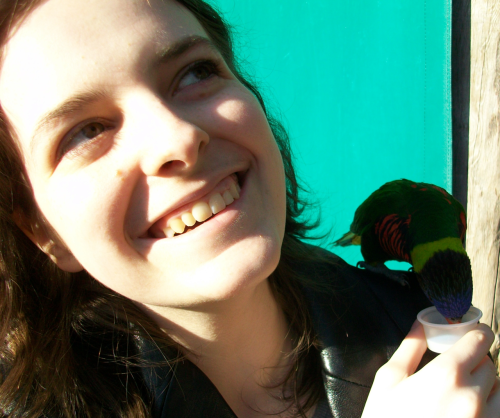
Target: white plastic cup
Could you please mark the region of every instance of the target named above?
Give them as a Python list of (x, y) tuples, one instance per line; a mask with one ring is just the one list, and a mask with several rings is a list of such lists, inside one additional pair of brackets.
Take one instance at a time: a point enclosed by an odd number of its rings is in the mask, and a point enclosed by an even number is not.
[(471, 307), (467, 313), (463, 316), (461, 324), (449, 324), (446, 320), (444, 316), (440, 314), (434, 306), (422, 310), (417, 316), (418, 321), (423, 325), (428, 348), (432, 351), (438, 353), (442, 353), (448, 349), (464, 335), (469, 331), (475, 328), (479, 320), (482, 316), (481, 310), (475, 307)]

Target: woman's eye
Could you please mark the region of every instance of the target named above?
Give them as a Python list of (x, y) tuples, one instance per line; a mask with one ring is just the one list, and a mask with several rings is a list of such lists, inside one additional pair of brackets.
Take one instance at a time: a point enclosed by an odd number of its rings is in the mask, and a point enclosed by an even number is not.
[(103, 123), (96, 121), (89, 123), (80, 128), (77, 128), (76, 132), (70, 134), (68, 140), (64, 144), (60, 151), (60, 155), (61, 157), (66, 154), (71, 152), (76, 149), (80, 146), (90, 142), (101, 134), (106, 130), (106, 126)]
[(195, 63), (189, 68), (181, 79), (177, 87), (179, 89), (192, 85), (207, 79), (214, 75), (218, 75), (220, 72), (216, 63), (211, 61), (201, 61)]
[(75, 139), (79, 136), (83, 139), (92, 139), (101, 133), (105, 130), (105, 128), (103, 124), (99, 122), (93, 122), (83, 127), (77, 134), (73, 139)]

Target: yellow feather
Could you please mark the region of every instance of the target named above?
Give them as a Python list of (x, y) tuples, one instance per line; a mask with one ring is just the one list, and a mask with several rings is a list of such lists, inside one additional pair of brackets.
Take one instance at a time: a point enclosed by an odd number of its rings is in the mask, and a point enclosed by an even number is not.
[(466, 252), (463, 246), (461, 239), (457, 238), (444, 238), (439, 240), (427, 243), (417, 245), (413, 249), (410, 254), (412, 264), (415, 272), (420, 272), (429, 258), (437, 252), (449, 249), (466, 254)]

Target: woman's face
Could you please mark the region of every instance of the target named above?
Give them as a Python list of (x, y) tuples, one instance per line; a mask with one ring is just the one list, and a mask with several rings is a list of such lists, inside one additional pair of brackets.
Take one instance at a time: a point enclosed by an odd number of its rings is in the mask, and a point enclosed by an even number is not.
[[(95, 278), (116, 291), (139, 302), (154, 306), (186, 307), (226, 298), (265, 279), (277, 265), (285, 224), (285, 187), (282, 160), (263, 112), (254, 96), (233, 76), (193, 15), (172, 0), (49, 0), (34, 10), (15, 32), (6, 46), (0, 77), (0, 98), (2, 106), (18, 137), (36, 200), (43, 214), (76, 258), (66, 269), (76, 270), (80, 264)], [(226, 191), (234, 193), (235, 182), (241, 187), (240, 198), (193, 229), (171, 237), (173, 230), (181, 230), (178, 220), (184, 217), (190, 224), (189, 214), (205, 218), (203, 201), (216, 200), (215, 213), (222, 208), (220, 200), (231, 201)]]

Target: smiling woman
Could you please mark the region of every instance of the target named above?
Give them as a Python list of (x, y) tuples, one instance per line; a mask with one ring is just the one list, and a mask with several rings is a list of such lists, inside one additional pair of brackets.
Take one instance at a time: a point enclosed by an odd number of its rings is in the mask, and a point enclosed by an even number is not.
[[(202, 0), (29, 0), (0, 2), (2, 61), (0, 72), (0, 174), (1, 211), (0, 216), (1, 287), (0, 406), (3, 416), (174, 417), (340, 417), (361, 416), (376, 370), (390, 358), (420, 309), (428, 304), (418, 289), (400, 289), (385, 283), (373, 273), (352, 269), (333, 255), (301, 242), (311, 227), (297, 220), (304, 208), (291, 162), (286, 134), (280, 124), (268, 115), (257, 89), (240, 74), (233, 57), (228, 29), (218, 14)], [(414, 372), (426, 347), (420, 328), (414, 330), (398, 352), (390, 386), (384, 381), (375, 387), (363, 417), (376, 416), (380, 403), (397, 394), (395, 408), (388, 416), (406, 416), (407, 401), (432, 381), (441, 382), (431, 392), (435, 398), (435, 417), (455, 402), (458, 383), (439, 381), (450, 369), (471, 377), (463, 391), (480, 391), (480, 396), (470, 398), (469, 407), (493, 412), (500, 401), (497, 386), (486, 355), (492, 332), (480, 328), (469, 335), (467, 366), (461, 365), (462, 346), (440, 363), (431, 363), (408, 384), (404, 378)]]

